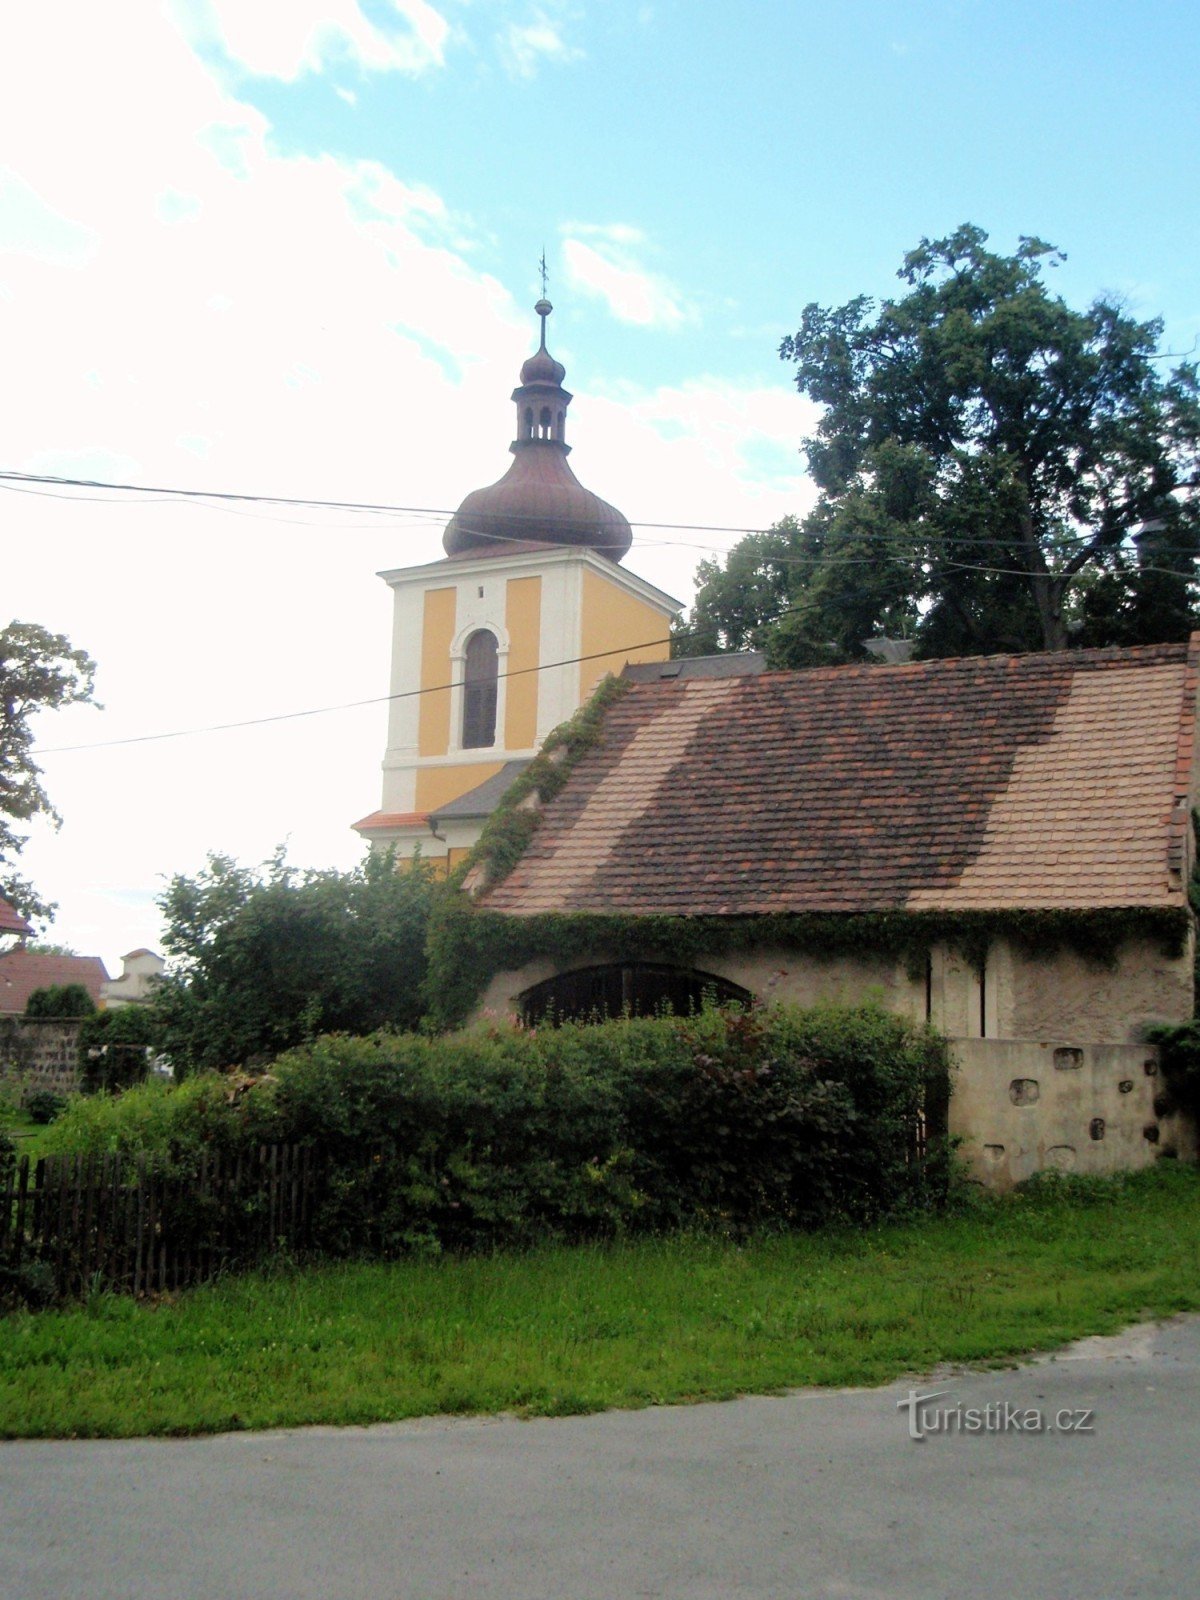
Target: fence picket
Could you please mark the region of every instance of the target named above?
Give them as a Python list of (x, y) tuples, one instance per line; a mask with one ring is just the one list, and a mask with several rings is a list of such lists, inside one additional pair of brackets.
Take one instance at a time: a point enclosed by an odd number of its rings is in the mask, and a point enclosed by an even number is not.
[(144, 1280), (146, 1209), (146, 1155), (142, 1153), (138, 1155), (137, 1170), (137, 1194), (136, 1227), (133, 1274), (133, 1292), (135, 1296), (141, 1293)]
[(2, 1174), (2, 1198), (0, 1198), (0, 1260), (4, 1260), (9, 1234), (11, 1230), (16, 1172), (15, 1162), (9, 1161)]
[(86, 1291), (93, 1286), (141, 1295), (183, 1288), (281, 1248), (300, 1250), (311, 1245), (315, 1191), (324, 1168), (316, 1153), (305, 1145), (260, 1145), (241, 1153), (203, 1152), (196, 1174), (186, 1179), (155, 1170), (144, 1153), (133, 1159), (114, 1154), (54, 1156), (33, 1162), (25, 1155), (0, 1172), (0, 1268), (17, 1269), (25, 1259), (42, 1261), (53, 1268), (54, 1287), (61, 1298)]
[(29, 1156), (21, 1156), (18, 1164), (17, 1197), (14, 1244), (12, 1264), (14, 1268), (20, 1267), (23, 1250), (30, 1168)]

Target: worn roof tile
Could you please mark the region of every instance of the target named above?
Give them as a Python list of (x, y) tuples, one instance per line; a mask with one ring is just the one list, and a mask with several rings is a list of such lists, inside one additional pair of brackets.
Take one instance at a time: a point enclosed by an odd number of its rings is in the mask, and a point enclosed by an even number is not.
[(544, 909), (723, 915), (791, 911), (1183, 904), (1181, 827), (1186, 825), (1196, 687), (1186, 644), (1129, 649), (995, 657), (701, 679), (635, 681), (606, 714), (601, 741), (580, 760), (513, 873), (486, 897), (493, 908), (521, 915)]

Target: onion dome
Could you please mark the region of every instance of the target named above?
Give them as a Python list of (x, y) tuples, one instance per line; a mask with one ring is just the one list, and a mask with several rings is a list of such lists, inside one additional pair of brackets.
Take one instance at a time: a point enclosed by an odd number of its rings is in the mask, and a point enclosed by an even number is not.
[(565, 417), (572, 395), (564, 389), (565, 368), (546, 349), (546, 320), (553, 308), (544, 297), (534, 308), (541, 320), (540, 349), (522, 365), (519, 385), (511, 394), (517, 410), (517, 436), (509, 447), (515, 460), (500, 481), (467, 495), (447, 527), (442, 541), (449, 556), (501, 554), (514, 544), (536, 543), (590, 548), (617, 562), (627, 553), (633, 540), (629, 522), (618, 510), (581, 485), (566, 460), (570, 448), (565, 441)]

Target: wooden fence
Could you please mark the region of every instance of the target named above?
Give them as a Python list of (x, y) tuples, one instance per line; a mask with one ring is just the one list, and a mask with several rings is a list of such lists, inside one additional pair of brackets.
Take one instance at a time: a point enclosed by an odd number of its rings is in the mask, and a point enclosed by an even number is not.
[(195, 1172), (185, 1177), (154, 1172), (144, 1158), (85, 1155), (51, 1157), (32, 1162), (26, 1155), (0, 1171), (0, 1278), (32, 1277), (62, 1298), (100, 1287), (141, 1294), (178, 1289), (211, 1277), (224, 1267), (245, 1265), (280, 1247), (301, 1251), (308, 1246), (325, 1165), (311, 1149), (292, 1145), (266, 1145), (235, 1155), (203, 1155)]

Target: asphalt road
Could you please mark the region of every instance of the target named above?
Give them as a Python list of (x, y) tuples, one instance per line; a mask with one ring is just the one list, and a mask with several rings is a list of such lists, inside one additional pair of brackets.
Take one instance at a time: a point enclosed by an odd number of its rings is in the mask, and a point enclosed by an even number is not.
[[(352, 1430), (316, 1429), (178, 1441), (16, 1443), (0, 1446), (0, 1593), (4, 1600), (522, 1600), (624, 1600), (646, 1596), (714, 1600), (895, 1600), (974, 1597), (1025, 1600), (1179, 1600), (1196, 1592), (1200, 1570), (1200, 1318), (1186, 1318), (1075, 1346), (1053, 1358), (1001, 1373), (940, 1374), (923, 1387), (949, 1391), (931, 1406), (985, 1409), (981, 1430), (909, 1438), (908, 1385), (554, 1420), (431, 1421)], [(1059, 1412), (1092, 1413), (1090, 1431), (1000, 1431), (1005, 1403), (1057, 1423)]]

